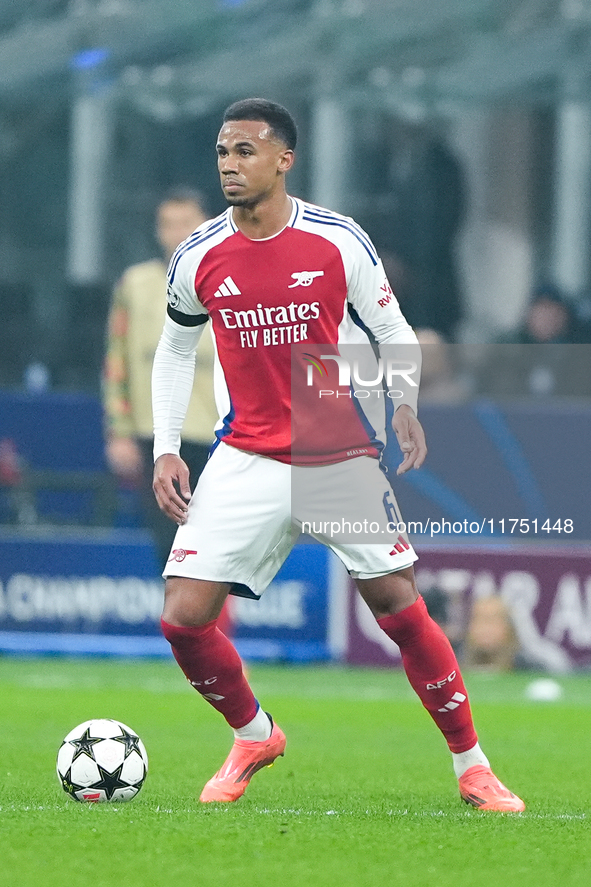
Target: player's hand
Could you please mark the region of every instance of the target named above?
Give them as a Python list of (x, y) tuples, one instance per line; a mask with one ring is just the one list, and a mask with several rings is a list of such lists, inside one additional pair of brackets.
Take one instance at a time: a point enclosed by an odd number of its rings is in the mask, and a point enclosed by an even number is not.
[(186, 464), (179, 456), (172, 454), (164, 454), (157, 459), (154, 467), (153, 490), (158, 504), (162, 511), (178, 525), (185, 524), (188, 509), (188, 504), (191, 497), (189, 478), (189, 470)]
[(427, 456), (427, 448), (423, 429), (412, 408), (403, 403), (395, 412), (392, 423), (401, 450), (404, 456), (402, 463), (398, 467), (396, 474), (400, 475), (412, 468), (419, 469)]

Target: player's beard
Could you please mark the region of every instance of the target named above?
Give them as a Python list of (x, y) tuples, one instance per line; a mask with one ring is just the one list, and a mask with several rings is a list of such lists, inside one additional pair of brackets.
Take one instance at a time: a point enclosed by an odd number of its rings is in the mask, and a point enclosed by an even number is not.
[(247, 207), (256, 205), (256, 201), (253, 201), (252, 198), (237, 196), (239, 195), (228, 195), (224, 194), (225, 198), (227, 202), (230, 206), (243, 207)]
[(224, 193), (225, 198), (229, 205), (235, 207), (241, 207), (251, 209), (255, 209), (258, 205), (264, 201), (266, 194), (257, 193), (259, 194), (249, 196), (240, 194), (231, 194), (229, 195)]
[(253, 210), (267, 199), (270, 195), (269, 189), (257, 192), (256, 194), (245, 195), (240, 193), (234, 194), (227, 194), (224, 190), (224, 196), (227, 202), (230, 206), (247, 208)]

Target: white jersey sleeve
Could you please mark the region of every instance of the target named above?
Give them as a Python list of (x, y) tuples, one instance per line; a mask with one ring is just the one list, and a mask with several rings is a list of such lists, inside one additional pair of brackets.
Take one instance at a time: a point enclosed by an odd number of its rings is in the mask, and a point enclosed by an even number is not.
[(162, 335), (155, 354), (152, 376), (152, 401), (154, 428), (154, 460), (165, 453), (180, 454), (181, 432), (191, 395), (195, 371), (195, 351), (209, 315), (197, 298), (194, 282), (202, 251), (193, 248), (200, 235), (198, 230), (179, 246), (171, 259), (167, 274), (167, 314)]
[(403, 315), (395, 295), (389, 283), (381, 260), (367, 249), (356, 248), (348, 272), (348, 301), (365, 327), (371, 332), (378, 344), (385, 370), (385, 376), (389, 386), (389, 369), (395, 373), (396, 387), (404, 393), (397, 403), (397, 407), (403, 404), (409, 405), (416, 415), (418, 411), (418, 397), (421, 363), (421, 350), (415, 333)]
[(154, 460), (165, 453), (180, 454), (181, 432), (192, 390), (195, 370), (195, 354), (197, 345), (204, 329), (204, 324), (189, 326), (180, 324), (167, 317), (165, 321), (163, 332), (155, 354), (152, 376), (152, 400), (154, 427)]
[(356, 258), (352, 266), (348, 283), (348, 300), (364, 324), (372, 333), (379, 344), (417, 344), (416, 335), (402, 314), (399, 304), (386, 276), (381, 260), (377, 259), (376, 265), (371, 261), (369, 255), (360, 253)]
[(205, 323), (208, 319), (207, 311), (199, 301), (195, 291), (195, 276), (199, 265), (200, 253), (189, 250), (182, 252), (180, 247), (173, 256), (169, 265), (167, 277), (167, 312), (169, 317), (181, 326), (192, 327)]

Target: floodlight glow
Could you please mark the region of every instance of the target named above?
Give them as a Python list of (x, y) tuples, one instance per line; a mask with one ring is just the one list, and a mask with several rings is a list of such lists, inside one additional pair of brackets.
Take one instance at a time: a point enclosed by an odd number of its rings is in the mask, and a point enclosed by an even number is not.
[(110, 50), (107, 48), (101, 48), (97, 47), (83, 50), (72, 57), (70, 65), (73, 68), (81, 70), (88, 70), (98, 66), (102, 63), (107, 60), (110, 55)]

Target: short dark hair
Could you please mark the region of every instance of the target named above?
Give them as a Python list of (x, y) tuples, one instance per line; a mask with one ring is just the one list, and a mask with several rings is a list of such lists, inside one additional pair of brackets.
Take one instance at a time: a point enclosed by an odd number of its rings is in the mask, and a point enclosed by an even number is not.
[(158, 202), (158, 208), (167, 203), (187, 203), (192, 204), (205, 215), (207, 215), (207, 209), (206, 202), (201, 192), (196, 189), (189, 186), (182, 185), (178, 185), (168, 189), (160, 198)]
[(563, 306), (567, 304), (567, 300), (561, 290), (554, 283), (547, 281), (548, 282), (543, 282), (535, 286), (532, 292), (530, 301), (533, 303), (538, 301), (544, 299), (563, 305)]
[(223, 122), (240, 120), (261, 121), (266, 122), (276, 137), (286, 144), (288, 149), (294, 150), (297, 142), (297, 130), (295, 122), (288, 110), (279, 104), (262, 98), (248, 98), (233, 103), (224, 111)]

